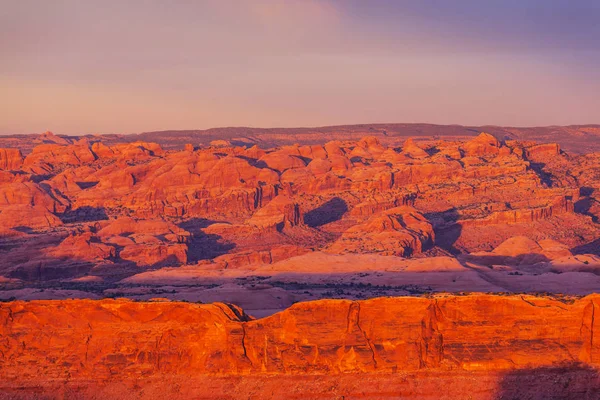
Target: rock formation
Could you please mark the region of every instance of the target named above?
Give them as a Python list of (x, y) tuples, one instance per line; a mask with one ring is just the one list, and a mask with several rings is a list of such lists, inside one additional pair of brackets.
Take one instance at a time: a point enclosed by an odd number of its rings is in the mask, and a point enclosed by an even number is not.
[(23, 157), (20, 150), (18, 149), (4, 148), (0, 148), (0, 169), (7, 170), (16, 170), (20, 168), (23, 163)]
[[(593, 219), (596, 201), (578, 184), (594, 185), (597, 160), (591, 156), (572, 158), (555, 145), (511, 140), (501, 141), (495, 136), (483, 133), (465, 142), (413, 139), (396, 142), (371, 134), (355, 140), (333, 140), (323, 144), (301, 144), (267, 148), (235, 146), (237, 139), (208, 146), (188, 146), (183, 150), (165, 150), (161, 145), (147, 141), (102, 141), (102, 137), (70, 138), (47, 133), (40, 136), (22, 161), (17, 147), (0, 151), (0, 214), (8, 248), (25, 231), (35, 235), (18, 243), (36, 249), (46, 240), (56, 243), (98, 221), (101, 227), (92, 233), (91, 242), (112, 246), (116, 255), (109, 260), (118, 264), (127, 260), (139, 267), (178, 265), (222, 256), (224, 252), (260, 252), (286, 245), (297, 245), (308, 251), (323, 249), (336, 253), (374, 253), (407, 256), (488, 251), (510, 237), (521, 235), (536, 241), (554, 238), (570, 248), (587, 244), (600, 236), (600, 230)], [(115, 227), (123, 224), (131, 227), (109, 237), (100, 232), (109, 230), (106, 220)], [(144, 232), (157, 220), (171, 223), (160, 232)], [(82, 257), (106, 271), (104, 258)], [(183, 241), (176, 232), (178, 226), (186, 226), (191, 235)], [(552, 226), (544, 237), (539, 236), (540, 226)], [(18, 270), (18, 264), (7, 265), (6, 271)], [(591, 205), (581, 212), (585, 200)], [(396, 209), (407, 205), (414, 209)], [(74, 254), (80, 258), (85, 250)], [(82, 249), (88, 248), (82, 238)]]
[(340, 239), (327, 249), (333, 252), (379, 253), (383, 255), (409, 256), (420, 253), (425, 249), (432, 246), (434, 241), (434, 232), (431, 224), (419, 213), (414, 208), (407, 206), (389, 209), (374, 215), (365, 222), (353, 226), (343, 233)]
[[(0, 262), (1, 298), (9, 298), (30, 289), (43, 290), (47, 284), (62, 289), (66, 279), (84, 293), (105, 294), (120, 290), (121, 280), (148, 272), (163, 276), (175, 274), (174, 266), (209, 285), (229, 285), (232, 280), (249, 291), (265, 267), (308, 254), (306, 261), (322, 265), (322, 274), (326, 276), (328, 265), (319, 263), (324, 254), (337, 255), (366, 268), (363, 260), (350, 257), (361, 255), (428, 258), (431, 266), (454, 254), (474, 267), (473, 271), (454, 265), (452, 275), (411, 276), (405, 269), (392, 286), (368, 277), (345, 276), (339, 279), (342, 287), (295, 290), (274, 280), (267, 290), (279, 310), (289, 303), (277, 303), (276, 291), (285, 292), (281, 299), (312, 299), (335, 295), (365, 297), (378, 293), (388, 295), (475, 288), (486, 291), (545, 290), (558, 293), (570, 278), (569, 293), (590, 294), (598, 276), (595, 268), (582, 266), (584, 258), (593, 266), (598, 236), (600, 160), (592, 154), (577, 156), (562, 151), (558, 145), (519, 140), (500, 140), (497, 131), (461, 141), (451, 137), (419, 137), (413, 140), (364, 131), (360, 136), (335, 136), (319, 142), (300, 141), (280, 146), (254, 146), (249, 138), (235, 136), (225, 142), (196, 141), (198, 145), (183, 147), (193, 141), (189, 137), (177, 147), (167, 140), (157, 144), (144, 137), (65, 137), (44, 133), (30, 142), (10, 141), (5, 145), (26, 155), (21, 166), (17, 151), (1, 153), (5, 168), (0, 170)], [(493, 248), (518, 235), (538, 245), (528, 255), (493, 252)], [(376, 288), (348, 287), (350, 278), (363, 285), (378, 283)], [(321, 276), (326, 285), (336, 284), (334, 277)], [(506, 247), (516, 250), (521, 244), (509, 242)], [(304, 285), (313, 282), (311, 277), (300, 277)], [(118, 288), (93, 286), (110, 283)]]
[[(268, 318), (253, 320), (237, 307), (220, 303), (204, 305), (163, 302), (142, 303), (120, 300), (91, 301), (87, 300), (51, 302), (45, 301), (4, 303), (0, 305), (0, 372), (3, 392), (33, 393), (39, 386), (64, 390), (100, 390), (108, 385), (119, 393), (142, 393), (151, 389), (154, 379), (162, 380), (163, 391), (173, 393), (167, 387), (180, 376), (189, 382), (209, 376), (215, 381), (212, 385), (178, 393), (175, 397), (217, 395), (240, 376), (250, 379), (268, 374), (271, 380), (284, 382), (293, 375), (297, 382), (352, 374), (353, 379), (365, 382), (385, 382), (389, 377), (410, 376), (415, 385), (401, 384), (409, 398), (439, 393), (439, 387), (426, 383), (434, 373), (448, 382), (461, 382), (466, 373), (479, 383), (474, 385), (491, 399), (503, 394), (503, 376), (535, 377), (537, 369), (561, 367), (562, 374), (580, 374), (581, 379), (589, 379), (585, 368), (599, 368), (600, 345), (594, 332), (599, 328), (593, 311), (600, 306), (598, 296), (575, 299), (540, 298), (526, 295), (505, 297), (481, 295), (426, 298), (383, 298), (364, 301), (331, 300), (297, 304), (285, 311)], [(566, 384), (570, 393), (581, 389), (575, 379)], [(600, 386), (597, 378), (583, 387), (584, 392)], [(470, 388), (448, 389), (465, 397)], [(257, 387), (252, 391), (259, 396), (271, 388)], [(304, 388), (304, 396), (310, 394), (310, 389)]]
[[(440, 398), (439, 386), (449, 398), (519, 398), (518, 388), (534, 388), (523, 398), (549, 398), (567, 388), (579, 398), (598, 398), (590, 389), (598, 363), (594, 313), (597, 297), (471, 296), (433, 295), (442, 292), (593, 294), (600, 288), (600, 154), (572, 154), (570, 143), (533, 142), (522, 128), (489, 128), (490, 134), (466, 135), (460, 127), (384, 126), (289, 131), (231, 130), (215, 132), (70, 137), (51, 134), (0, 138), (0, 301), (0, 344), (0, 398), (24, 397), (29, 389), (65, 397), (180, 397), (293, 397), (385, 397), (393, 387), (399, 397)], [(11, 300), (126, 297), (140, 302), (119, 300), (12, 302)], [(554, 128), (557, 132), (593, 134), (590, 127)], [(213, 304), (166, 303), (166, 299), (209, 303)]]

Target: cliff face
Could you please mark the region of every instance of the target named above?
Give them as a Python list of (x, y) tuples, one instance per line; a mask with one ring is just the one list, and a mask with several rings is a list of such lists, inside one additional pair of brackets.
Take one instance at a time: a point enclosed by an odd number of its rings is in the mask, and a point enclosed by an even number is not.
[(508, 371), (579, 363), (596, 367), (600, 366), (600, 337), (596, 315), (600, 302), (600, 296), (594, 295), (570, 302), (527, 296), (511, 296), (472, 295), (429, 298), (381, 298), (363, 301), (327, 300), (299, 304), (265, 319), (251, 320), (238, 308), (220, 303), (201, 305), (187, 303), (72, 300), (3, 303), (0, 307), (0, 375), (2, 380), (27, 384), (51, 379), (123, 380), (164, 375), (255, 375), (265, 373), (279, 375), (362, 373), (392, 373), (426, 371), (460, 372), (471, 371)]

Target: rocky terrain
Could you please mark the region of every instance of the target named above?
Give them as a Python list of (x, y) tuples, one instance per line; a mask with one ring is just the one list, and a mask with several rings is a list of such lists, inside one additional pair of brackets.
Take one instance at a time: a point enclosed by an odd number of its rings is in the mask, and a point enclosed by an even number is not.
[(237, 307), (221, 303), (206, 305), (164, 302), (136, 302), (120, 300), (17, 301), (0, 305), (0, 356), (1, 398), (18, 398), (37, 393), (39, 398), (122, 398), (256, 398), (378, 398), (393, 396), (424, 399), (596, 399), (600, 394), (600, 382), (596, 370), (600, 363), (600, 347), (595, 309), (600, 306), (597, 294), (580, 299), (521, 296), (470, 295), (456, 296), (378, 298), (364, 301), (328, 300), (298, 304), (271, 317), (254, 320)]
[[(547, 128), (529, 136), (529, 130), (490, 129), (490, 133), (421, 125), (379, 125), (295, 131), (249, 131), (238, 137), (234, 128), (190, 134), (166, 133), (72, 137), (46, 134), (0, 138), (0, 213), (0, 355), (0, 372), (8, 398), (51, 392), (50, 397), (118, 397), (129, 390), (144, 398), (161, 397), (166, 381), (174, 397), (204, 396), (208, 387), (223, 398), (283, 397), (282, 388), (292, 388), (288, 398), (386, 397), (386, 390), (415, 398), (443, 398), (433, 387), (452, 386), (445, 398), (524, 398), (548, 398), (566, 388), (578, 398), (597, 398), (594, 316), (600, 282), (600, 153), (595, 153), (594, 127)], [(557, 143), (544, 140), (566, 132), (588, 138), (581, 143), (567, 135)], [(520, 397), (517, 387), (534, 387), (527, 397)], [(307, 384), (307, 376), (317, 376), (315, 385)]]
[(505, 139), (486, 133), (458, 141), (449, 136), (405, 138), (390, 131), (357, 138), (357, 128), (343, 130), (332, 136), (346, 138), (318, 144), (294, 144), (265, 148), (221, 139), (207, 144), (189, 143), (170, 151), (171, 144), (126, 140), (58, 136), (49, 132), (26, 139), (2, 138), (16, 146), (0, 149), (0, 300), (126, 297), (143, 300), (158, 296), (176, 300), (235, 303), (256, 317), (268, 315), (301, 301), (328, 298), (364, 299), (377, 296), (420, 295), (435, 292), (546, 292), (583, 295), (597, 291), (600, 283), (600, 232), (597, 190), (600, 164), (597, 153), (575, 154), (563, 150), (559, 144)]

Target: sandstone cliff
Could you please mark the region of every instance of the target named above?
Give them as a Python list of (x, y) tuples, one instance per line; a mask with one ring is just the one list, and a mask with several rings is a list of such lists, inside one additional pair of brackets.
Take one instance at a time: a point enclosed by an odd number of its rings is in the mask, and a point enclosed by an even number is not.
[(489, 378), (502, 374), (524, 373), (535, 368), (561, 367), (575, 371), (583, 365), (593, 368), (600, 367), (600, 340), (595, 333), (599, 329), (595, 311), (600, 305), (600, 298), (595, 295), (576, 300), (515, 296), (468, 295), (427, 298), (381, 298), (364, 301), (330, 300), (296, 304), (289, 309), (268, 318), (253, 320), (236, 307), (220, 303), (204, 305), (162, 302), (141, 303), (121, 300), (85, 301), (44, 301), (4, 303), (0, 305), (0, 374), (5, 389), (26, 391), (46, 382), (63, 385), (100, 385), (119, 382), (126, 386), (137, 381), (137, 390), (143, 390), (144, 381), (159, 377), (194, 377), (226, 375), (232, 380), (237, 376), (306, 377), (320, 375), (354, 374), (359, 379), (386, 379), (390, 375), (440, 373), (448, 380), (460, 379), (466, 372)]

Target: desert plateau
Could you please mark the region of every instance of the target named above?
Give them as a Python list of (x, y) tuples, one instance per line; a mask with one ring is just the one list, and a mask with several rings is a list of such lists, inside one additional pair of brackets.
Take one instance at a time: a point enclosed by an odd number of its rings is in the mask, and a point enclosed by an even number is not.
[(180, 0), (0, 0), (0, 400), (600, 400), (600, 257), (600, 2), (596, 0)]
[[(598, 199), (600, 155), (576, 148), (567, 153), (559, 143), (509, 139), (484, 133), (439, 139), (432, 135), (414, 137), (362, 126), (340, 130), (331, 141), (308, 144), (283, 144), (264, 149), (253, 143), (256, 135), (217, 140), (190, 132), (196, 143), (174, 143), (171, 134), (154, 134), (157, 142), (145, 142), (136, 137), (35, 135), (0, 139), (18, 146), (2, 148), (0, 299), (1, 327), (0, 371), (8, 397), (47, 392), (42, 398), (128, 396), (143, 398), (205, 396), (204, 385), (223, 398), (263, 393), (284, 397), (281, 387), (294, 388), (291, 397), (343, 395), (372, 398), (396, 391), (421, 398), (463, 398), (460, 392), (436, 393), (435, 387), (457, 380), (478, 396), (517, 393), (520, 380), (532, 379), (553, 389), (532, 389), (532, 399), (540, 393), (552, 396), (558, 378), (580, 399), (600, 395), (600, 382), (594, 372), (598, 362), (594, 315), (600, 283), (600, 232)], [(567, 128), (586, 135), (597, 134), (595, 127), (581, 127)], [(371, 134), (355, 140), (353, 130)], [(315, 377), (323, 383), (306, 386)], [(18, 143), (35, 143), (30, 150)]]

